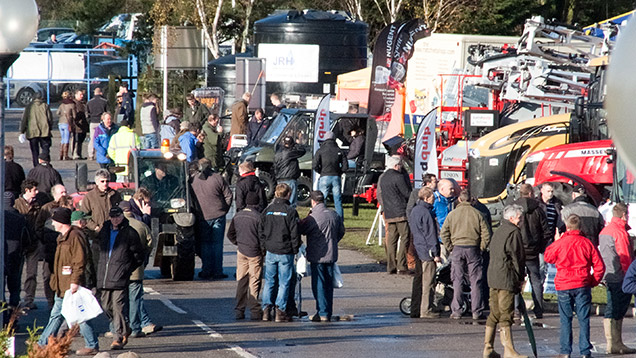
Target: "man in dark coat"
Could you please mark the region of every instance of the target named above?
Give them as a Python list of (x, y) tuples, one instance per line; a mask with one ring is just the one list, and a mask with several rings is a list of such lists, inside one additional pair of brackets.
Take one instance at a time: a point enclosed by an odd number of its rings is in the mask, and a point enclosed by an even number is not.
[(435, 216), (433, 204), (434, 200), (433, 190), (427, 187), (423, 187), (418, 192), (419, 199), (416, 206), (411, 211), (408, 221), (413, 238), (413, 242), (417, 255), (415, 262), (415, 273), (413, 279), (411, 301), (411, 318), (436, 318), (440, 315), (433, 312), (433, 304), (435, 281), (436, 263), (441, 262), (440, 253), (440, 247), (438, 239), (439, 235), (439, 231)]
[[(294, 270), (294, 257), (302, 243), (298, 229), (298, 212), (288, 204), (292, 189), (286, 184), (277, 184), (275, 192), (275, 199), (264, 211), (261, 216), (261, 222), (259, 228), (259, 239), (262, 251), (266, 252), (265, 261), (264, 285), (262, 297), (263, 313), (263, 321), (269, 321), (273, 315), (271, 310), (275, 308), (275, 322), (286, 322), (292, 319), (287, 313), (287, 304), (292, 277)], [(278, 290), (274, 296), (276, 280), (278, 280)]]
[(309, 319), (314, 322), (326, 322), (331, 321), (333, 310), (333, 290), (334, 266), (338, 259), (338, 243), (346, 233), (342, 218), (334, 211), (325, 206), (323, 193), (317, 190), (310, 193), (312, 208), (308, 216), (300, 222), (300, 233), (307, 236), (307, 259), (311, 266), (312, 290), (316, 303), (317, 313)]
[(187, 94), (186, 99), (188, 104), (184, 112), (183, 122), (184, 121), (191, 123), (195, 123), (201, 127), (206, 121), (210, 113), (206, 105), (199, 102), (192, 94)]
[(133, 271), (145, 261), (145, 250), (142, 246), (138, 233), (129, 224), (123, 214), (123, 210), (118, 206), (110, 208), (109, 214), (110, 220), (105, 222), (99, 234), (99, 244), (100, 244), (97, 288), (99, 292), (101, 305), (114, 329), (111, 350), (121, 350), (127, 342), (131, 330), (126, 319), (129, 304), (128, 289), (129, 279)]
[(267, 206), (267, 201), (265, 191), (263, 185), (255, 174), (255, 169), (253, 163), (249, 161), (239, 164), (239, 172), (240, 176), (237, 182), (235, 191), (236, 195), (236, 200), (235, 198), (237, 212), (247, 207), (247, 202), (255, 200), (260, 212)]
[(406, 253), (410, 240), (410, 235), (406, 212), (406, 207), (411, 191), (411, 186), (407, 178), (402, 171), (402, 166), (400, 158), (396, 156), (387, 158), (386, 163), (387, 170), (380, 177), (378, 183), (378, 198), (384, 214), (384, 219), (388, 226), (386, 242), (387, 266), (387, 272), (390, 274), (408, 274)]
[(282, 141), (282, 145), (276, 152), (274, 160), (274, 167), (275, 177), (278, 184), (286, 184), (291, 188), (290, 205), (294, 208), (296, 207), (297, 195), (297, 180), (301, 175), (298, 159), (305, 155), (306, 151), (302, 146), (296, 145), (292, 137), (285, 137)]
[(351, 135), (353, 138), (352, 142), (350, 143), (349, 150), (347, 154), (347, 158), (349, 161), (348, 166), (355, 168), (359, 164), (363, 162), (365, 155), (365, 142), (366, 138), (363, 131), (358, 128), (351, 130)]
[(258, 320), (262, 319), (262, 311), (259, 303), (262, 280), (263, 257), (264, 255), (260, 244), (258, 235), (262, 208), (259, 207), (259, 197), (252, 195), (245, 197), (245, 207), (237, 212), (230, 224), (227, 234), (228, 240), (235, 245), (237, 245), (237, 269), (236, 276), (237, 284), (236, 295), (235, 318), (238, 320), (245, 318), (245, 308), (250, 309), (250, 320)]
[(14, 148), (8, 144), (4, 149), (5, 167), (5, 191), (13, 194), (14, 200), (20, 195), (21, 189), (20, 187), (25, 178), (25, 173), (23, 167), (19, 164), (14, 161)]
[(135, 113), (133, 97), (132, 93), (128, 91), (128, 84), (124, 82), (120, 83), (120, 87), (118, 95), (121, 95), (122, 101), (119, 113), (117, 113), (117, 118), (115, 119), (117, 123), (126, 120), (130, 128), (134, 128), (135, 119), (134, 117)]
[(53, 186), (59, 184), (63, 184), (61, 176), (57, 170), (53, 168), (50, 162), (50, 155), (41, 152), (38, 159), (39, 164), (29, 171), (27, 178), (38, 182), (38, 188), (39, 194), (38, 199), (42, 202), (49, 202), (53, 198), (49, 195)]
[[(6, 282), (6, 287), (9, 294), (9, 305), (12, 310), (20, 304), (21, 283), (21, 268), (23, 257), (23, 246), (28, 244), (30, 237), (27, 228), (27, 223), (23, 215), (19, 214), (10, 204), (5, 195), (5, 252), (4, 271)], [(12, 312), (7, 312), (4, 318), (8, 318)]]
[(332, 192), (336, 213), (344, 218), (341, 195), (341, 177), (348, 169), (348, 162), (345, 155), (336, 142), (334, 133), (330, 131), (325, 134), (325, 140), (321, 145), (314, 155), (312, 166), (313, 170), (320, 175), (318, 183), (319, 189), (323, 194), (326, 199), (329, 193)]
[(263, 136), (269, 127), (271, 122), (268, 118), (265, 117), (263, 109), (259, 108), (260, 109), (256, 109), (252, 118), (248, 124), (248, 145), (255, 145)]
[(533, 187), (529, 184), (522, 184), (520, 187), (520, 198), (513, 203), (522, 207), (524, 212), (521, 221), (520, 226), (525, 252), (525, 266), (529, 276), (532, 289), (532, 295), (534, 303), (534, 313), (537, 319), (542, 319), (544, 311), (543, 290), (543, 284), (540, 270), (539, 255), (544, 252), (551, 235), (547, 222), (546, 214), (542, 208), (539, 201), (534, 198), (534, 192)]
[(100, 124), (101, 120), (101, 116), (104, 112), (108, 111), (108, 101), (103, 97), (101, 88), (98, 87), (94, 89), (94, 95), (92, 99), (88, 102), (86, 107), (87, 111), (86, 113), (89, 123), (89, 130), (88, 159), (93, 160), (95, 159), (94, 138), (94, 134), (95, 130)]
[[(605, 224), (603, 216), (594, 205), (590, 204), (590, 199), (586, 194), (585, 189), (581, 186), (577, 186), (572, 193), (573, 202), (562, 208), (561, 217), (563, 223), (572, 214), (579, 216), (581, 228), (580, 227), (581, 234), (591, 240), (595, 247), (599, 245), (599, 235)], [(564, 224), (562, 223), (559, 229), (561, 233), (565, 231)]]
[(518, 227), (522, 216), (523, 208), (514, 204), (504, 208), (503, 219), (501, 225), (492, 238), (490, 245), (491, 262), (488, 271), (488, 284), (490, 288), (490, 313), (487, 319), (483, 357), (488, 358), (500, 357), (493, 348), (497, 324), (501, 325), (500, 338), (505, 351), (505, 357), (520, 357), (514, 348), (511, 331), (511, 326), (513, 322), (514, 300), (515, 295), (519, 293), (524, 279), (524, 270), (525, 252), (521, 232)]

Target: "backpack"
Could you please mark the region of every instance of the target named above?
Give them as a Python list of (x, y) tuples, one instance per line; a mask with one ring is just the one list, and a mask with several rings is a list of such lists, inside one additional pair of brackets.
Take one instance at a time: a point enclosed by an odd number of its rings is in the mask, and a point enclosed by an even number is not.
[(160, 127), (160, 137), (162, 142), (164, 139), (168, 139), (171, 143), (176, 135), (176, 133), (175, 129), (171, 126), (167, 124), (162, 124)]

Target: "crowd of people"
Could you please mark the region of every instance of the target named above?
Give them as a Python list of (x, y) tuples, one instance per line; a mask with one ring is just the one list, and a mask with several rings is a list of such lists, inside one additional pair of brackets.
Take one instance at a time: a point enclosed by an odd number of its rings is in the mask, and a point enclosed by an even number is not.
[[(310, 193), (312, 208), (308, 217), (300, 219), (296, 210), (297, 182), (301, 174), (298, 160), (307, 152), (297, 136), (285, 135), (275, 153), (273, 170), (276, 182), (273, 200), (268, 204), (263, 183), (257, 178), (253, 162), (239, 164), (235, 194), (219, 171), (226, 142), (219, 117), (189, 94), (185, 110), (174, 109), (159, 121), (156, 94), (145, 94), (139, 114), (141, 133), (135, 134), (131, 95), (123, 85), (119, 93), (120, 105), (113, 119), (98, 88), (90, 102), (83, 104), (83, 92), (65, 92), (58, 112), (61, 141), (59, 160), (82, 159), (82, 143), (90, 132), (89, 156), (103, 168), (95, 174), (95, 187), (77, 204), (68, 195), (59, 174), (50, 164), (52, 114), (38, 97), (25, 111), (20, 130), (30, 143), (34, 167), (25, 178), (23, 167), (13, 161), (13, 147), (5, 146), (6, 178), (5, 200), (13, 209), (6, 214), (8, 222), (24, 222), (28, 225), (8, 225), (9, 248), (7, 278), (11, 307), (20, 304), (20, 290), (25, 290), (24, 306), (33, 310), (38, 261), (43, 258), (44, 289), (52, 315), (39, 343), (46, 346), (47, 338), (62, 326), (61, 303), (66, 291), (75, 292), (79, 286), (94, 288), (111, 323), (112, 349), (122, 349), (130, 337), (138, 337), (162, 329), (151, 321), (143, 305), (143, 272), (153, 242), (149, 233), (151, 192), (142, 186), (128, 202), (108, 186), (114, 166), (126, 168), (117, 177), (126, 176), (127, 154), (131, 148), (155, 149), (167, 139), (172, 150), (184, 153), (197, 170), (191, 172), (190, 184), (199, 204), (196, 232), (202, 265), (199, 278), (215, 280), (229, 277), (223, 271), (223, 245), (227, 215), (233, 203), (237, 208), (226, 237), (237, 247), (235, 319), (250, 319), (286, 322), (302, 314), (295, 305), (296, 257), (302, 251), (311, 265), (312, 290), (316, 303), (315, 323), (333, 320), (333, 278), (339, 243), (345, 232), (341, 175), (359, 164), (364, 155), (364, 131), (359, 125), (338, 126), (338, 134), (329, 131), (313, 158), (312, 169), (319, 174), (318, 190)], [(387, 273), (412, 276), (411, 318), (440, 318), (439, 306), (435, 302), (436, 274), (440, 266), (450, 265), (453, 290), (450, 319), (460, 319), (465, 311), (464, 283), (470, 287), (470, 311), (474, 320), (487, 320), (483, 357), (500, 357), (493, 347), (498, 325), (505, 357), (522, 357), (515, 351), (510, 326), (525, 304), (520, 295), (527, 276), (531, 286), (534, 318), (542, 319), (545, 311), (543, 295), (548, 265), (556, 266), (555, 285), (561, 322), (561, 357), (569, 357), (572, 350), (572, 318), (575, 311), (580, 326), (579, 351), (585, 358), (591, 355), (589, 324), (592, 288), (603, 282), (608, 291), (604, 325), (608, 353), (636, 353), (622, 342), (622, 322), (636, 288), (636, 267), (633, 246), (627, 233), (627, 205), (615, 204), (608, 224), (581, 187), (574, 187), (571, 204), (565, 205), (555, 196), (553, 185), (544, 182), (537, 194), (530, 184), (521, 184), (518, 198), (503, 209), (503, 218), (494, 233), (489, 210), (451, 180), (424, 174), (421, 188), (414, 190), (399, 156), (387, 156), (385, 172), (379, 177), (377, 197), (386, 223)], [(263, 110), (257, 109), (251, 120), (248, 114), (249, 92), (233, 105), (230, 135), (245, 135), (249, 143), (258, 142), (270, 124)], [(77, 353), (85, 356), (99, 351), (97, 339), (90, 321), (80, 326), (86, 347)], [(284, 107), (276, 93), (270, 97), (277, 113)], [(23, 287), (18, 274), (24, 261), (26, 276)], [(335, 211), (324, 204), (330, 193), (334, 199)], [(342, 151), (335, 139), (349, 143), (349, 151)], [(306, 236), (306, 249), (301, 249), (302, 235)]]
[[(549, 264), (556, 267), (555, 287), (557, 294), (560, 319), (560, 357), (570, 357), (572, 350), (572, 319), (575, 312), (580, 324), (579, 351), (583, 357), (590, 357), (592, 346), (590, 340), (591, 288), (602, 283), (607, 289), (607, 306), (605, 310), (604, 330), (609, 354), (636, 353), (635, 349), (624, 346), (622, 339), (622, 323), (633, 295), (636, 291), (636, 267), (633, 244), (627, 232), (627, 206), (622, 203), (614, 204), (608, 224), (581, 186), (576, 186), (572, 193), (572, 202), (566, 206), (555, 195), (552, 183), (542, 183), (537, 194), (531, 184), (522, 184), (519, 189), (519, 197), (503, 209), (503, 218), (494, 232), (489, 211), (465, 190), (461, 190), (449, 179), (438, 180), (433, 174), (424, 174), (420, 190), (412, 190), (408, 174), (402, 170), (399, 156), (387, 159), (387, 169), (379, 179), (378, 194), (387, 227), (386, 251), (388, 274), (414, 274), (411, 301), (411, 318), (440, 318), (440, 309), (435, 299), (436, 274), (438, 267), (450, 264), (453, 289), (450, 319), (461, 319), (465, 303), (463, 284), (470, 286), (470, 310), (473, 320), (487, 319), (483, 358), (500, 357), (493, 347), (498, 325), (505, 357), (523, 357), (515, 351), (510, 328), (516, 315), (526, 309), (521, 295), (527, 276), (530, 283), (535, 319), (542, 319), (544, 312), (544, 285)], [(414, 263), (411, 271), (408, 262), (412, 254)], [(484, 315), (489, 307), (489, 316)]]

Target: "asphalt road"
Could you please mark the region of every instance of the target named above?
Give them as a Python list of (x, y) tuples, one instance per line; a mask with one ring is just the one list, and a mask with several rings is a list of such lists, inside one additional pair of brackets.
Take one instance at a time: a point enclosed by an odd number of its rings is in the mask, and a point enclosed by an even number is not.
[[(447, 314), (436, 320), (411, 319), (401, 314), (398, 306), (401, 298), (410, 295), (411, 277), (390, 276), (385, 273), (385, 267), (357, 252), (341, 250), (339, 262), (345, 283), (343, 288), (335, 290), (334, 314), (353, 317), (348, 321), (325, 323), (310, 322), (307, 318), (289, 323), (279, 323), (255, 321), (235, 321), (233, 312), (236, 283), (233, 279), (235, 269), (235, 247), (226, 241), (224, 252), (224, 268), (231, 278), (221, 281), (208, 281), (176, 282), (160, 278), (158, 269), (149, 266), (146, 271), (146, 306), (153, 321), (164, 326), (164, 330), (145, 338), (131, 339), (126, 349), (147, 357), (165, 358), (184, 357), (455, 357), (480, 357), (483, 347), (484, 323), (474, 323), (470, 318), (457, 321), (450, 320)], [(558, 314), (552, 312), (539, 322), (533, 323), (540, 357), (556, 356), (559, 348)], [(21, 319), (16, 344), (18, 352), (23, 352), (27, 327), (45, 325), (49, 317), (40, 282), (36, 304), (40, 307)], [(16, 160), (28, 170), (31, 166), (28, 145), (17, 143), (19, 114), (11, 113), (7, 115), (6, 142), (16, 147)], [(592, 340), (596, 352), (604, 352), (605, 344), (601, 316), (592, 318)], [(70, 192), (74, 191), (74, 162), (53, 161), (53, 165), (60, 171)], [(514, 325), (513, 332), (517, 348), (520, 353), (533, 356), (524, 327)], [(311, 292), (309, 277), (302, 280), (302, 309), (315, 314), (315, 304)], [(625, 320), (624, 336), (626, 343), (636, 346), (636, 325), (632, 317)], [(111, 341), (103, 336), (108, 324), (104, 315), (97, 319), (97, 330), (100, 334), (100, 346), (107, 350)], [(83, 340), (79, 338), (74, 341), (74, 349), (82, 348)], [(54, 159), (60, 145), (55, 143), (51, 152)], [(573, 357), (577, 356), (576, 339), (578, 334), (575, 328), (575, 347)], [(496, 348), (501, 354), (503, 349), (497, 339)], [(53, 141), (59, 143), (59, 136), (56, 130)]]

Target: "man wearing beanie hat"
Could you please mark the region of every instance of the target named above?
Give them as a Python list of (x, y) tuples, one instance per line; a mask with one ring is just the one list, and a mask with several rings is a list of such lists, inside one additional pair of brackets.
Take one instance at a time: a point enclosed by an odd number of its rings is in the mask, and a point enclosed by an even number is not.
[(38, 182), (38, 189), (39, 193), (38, 198), (43, 203), (50, 201), (52, 199), (49, 195), (52, 187), (58, 184), (63, 184), (61, 176), (57, 170), (52, 167), (49, 154), (41, 153), (38, 158), (39, 164), (29, 171), (27, 178)]
[(120, 350), (124, 348), (131, 333), (126, 317), (129, 306), (128, 284), (130, 276), (135, 269), (142, 265), (145, 259), (145, 251), (141, 244), (139, 236), (133, 227), (129, 226), (129, 220), (124, 217), (122, 209), (118, 206), (114, 206), (109, 211), (110, 220), (105, 222), (98, 235), (100, 248), (99, 255), (97, 288), (101, 298), (100, 302), (114, 330), (111, 350)]
[(262, 317), (260, 302), (261, 274), (263, 265), (263, 258), (264, 254), (260, 245), (258, 233), (260, 220), (260, 212), (262, 209), (260, 205), (261, 199), (256, 195), (247, 195), (245, 198), (245, 208), (236, 213), (231, 222), (227, 235), (228, 239), (235, 245), (237, 245), (237, 266), (236, 277), (237, 281), (235, 315), (237, 320), (244, 319), (246, 306), (250, 311), (250, 320), (260, 320)]
[[(46, 346), (49, 336), (56, 334), (64, 321), (61, 311), (64, 294), (69, 288), (73, 294), (78, 290), (79, 286), (85, 286), (85, 271), (87, 260), (88, 245), (80, 229), (71, 225), (71, 210), (66, 208), (57, 208), (52, 215), (53, 228), (60, 233), (55, 256), (53, 273), (51, 277), (50, 286), (56, 293), (54, 305), (51, 311), (49, 321), (38, 342), (39, 346)], [(92, 320), (80, 324), (80, 331), (85, 341), (85, 347), (75, 353), (82, 356), (94, 355), (99, 351), (98, 339), (92, 326)]]
[(276, 151), (274, 159), (274, 171), (277, 184), (287, 184), (291, 189), (290, 203), (292, 208), (296, 208), (297, 194), (297, 180), (301, 175), (298, 159), (305, 155), (306, 151), (302, 146), (297, 146), (292, 137), (286, 137), (282, 139), (282, 144)]
[(315, 322), (323, 322), (330, 321), (333, 313), (333, 275), (334, 265), (338, 258), (338, 243), (344, 235), (345, 231), (342, 217), (332, 210), (325, 206), (323, 193), (319, 191), (312, 191), (310, 195), (312, 207), (309, 216), (299, 222), (300, 233), (307, 236), (307, 260), (311, 263), (312, 290), (316, 303), (317, 313), (310, 319)]
[(320, 175), (318, 187), (326, 199), (329, 193), (332, 192), (336, 212), (343, 218), (344, 217), (342, 205), (341, 192), (341, 177), (348, 169), (348, 164), (347, 157), (339, 147), (335, 140), (335, 134), (330, 131), (325, 134), (325, 140), (321, 145), (314, 155), (312, 167), (314, 171)]

